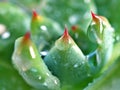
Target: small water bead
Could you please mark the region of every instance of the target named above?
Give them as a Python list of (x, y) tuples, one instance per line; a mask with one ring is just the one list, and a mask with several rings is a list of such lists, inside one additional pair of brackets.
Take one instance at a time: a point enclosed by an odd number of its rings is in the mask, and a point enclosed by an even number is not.
[(44, 86), (48, 86), (46, 82), (43, 83)]
[(47, 27), (45, 25), (41, 25), (40, 28), (41, 30), (46, 31), (47, 31)]
[(50, 74), (48, 73), (45, 74), (48, 76), (50, 76)]
[(77, 68), (79, 65), (78, 64), (74, 64), (74, 68)]
[(40, 80), (43, 78), (40, 76), (37, 78)]
[(86, 62), (81, 62), (82, 65), (86, 64), (84, 63)]
[(42, 51), (40, 52), (41, 56), (46, 56), (48, 53), (48, 51)]
[(77, 33), (75, 33), (75, 38), (78, 39), (79, 38), (79, 34)]
[(37, 69), (33, 68), (30, 70), (33, 72), (37, 72)]
[(2, 39), (6, 39), (10, 37), (10, 35), (11, 37), (10, 32), (6, 32), (1, 35)]
[(58, 81), (56, 80), (54, 81), (57, 86), (58, 82)]
[(120, 41), (120, 36), (118, 34), (115, 38), (115, 41)]
[(77, 15), (73, 15), (69, 17), (69, 21), (71, 24), (75, 24), (77, 22), (78, 18), (78, 16)]

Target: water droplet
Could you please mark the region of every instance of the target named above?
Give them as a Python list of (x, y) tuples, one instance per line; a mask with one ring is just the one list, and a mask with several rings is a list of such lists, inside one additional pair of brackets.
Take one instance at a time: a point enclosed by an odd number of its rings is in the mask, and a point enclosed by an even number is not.
[(115, 38), (117, 42), (118, 41), (120, 40), (120, 36), (116, 36)]
[(77, 33), (75, 33), (75, 38), (78, 39), (79, 38), (79, 34)]
[(74, 68), (77, 68), (78, 66), (78, 64), (76, 64), (75, 63)]
[(54, 84), (58, 84), (57, 80), (53, 81), (56, 83)]
[(43, 56), (46, 56), (48, 53), (48, 51), (42, 51), (39, 53)]
[(5, 32), (1, 35), (2, 39), (6, 39), (10, 37), (10, 33), (9, 32)]
[(43, 78), (40, 76), (37, 78), (40, 80)]
[(48, 76), (50, 76), (50, 74), (48, 73), (45, 74)]
[(69, 21), (71, 24), (75, 24), (77, 21), (78, 20), (76, 15), (73, 15), (69, 17)]
[(47, 31), (47, 27), (45, 25), (41, 25), (43, 26), (40, 26), (40, 29), (44, 31)]
[(37, 72), (37, 69), (33, 68), (32, 67), (31, 71), (36, 72)]
[(47, 83), (45, 82), (42, 84), (45, 86), (47, 86)]
[(81, 62), (81, 64), (84, 64), (86, 62)]

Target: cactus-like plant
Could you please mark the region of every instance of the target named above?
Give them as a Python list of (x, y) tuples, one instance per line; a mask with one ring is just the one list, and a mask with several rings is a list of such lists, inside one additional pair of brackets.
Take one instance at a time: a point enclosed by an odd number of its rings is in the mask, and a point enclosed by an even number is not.
[(13, 63), (15, 67), (19, 72), (25, 80), (27, 83), (36, 88), (44, 90), (59, 90), (60, 86), (60, 83), (58, 79), (52, 75), (50, 71), (49, 71), (47, 67), (44, 63), (39, 54), (39, 53), (36, 48), (34, 44), (31, 42), (30, 37), (30, 33), (26, 33), (26, 35), (22, 38), (18, 38), (20, 39), (16, 40), (15, 51), (14, 49), (13, 58), (12, 56)]
[[(78, 1), (80, 0), (71, 1), (67, 2), (62, 0), (58, 1), (54, 0), (46, 0), (42, 1), (42, 0), (35, 1), (35, 3), (29, 4), (30, 2), (27, 1), (23, 2), (19, 1), (9, 0), (13, 4), (6, 2), (0, 2), (0, 46), (0, 72), (2, 72), (0, 75), (0, 90), (6, 89), (11, 90), (15, 89), (18, 90), (79, 90), (119, 90), (119, 75), (120, 61), (119, 63), (120, 51), (119, 53), (120, 45), (119, 32), (118, 28), (111, 27), (116, 25), (110, 25), (109, 20), (113, 20), (113, 19), (98, 15), (93, 13), (94, 11), (96, 14), (95, 4), (94, 6), (93, 0), (89, 1), (90, 0), (84, 0)], [(32, 10), (28, 9), (28, 7), (31, 8), (34, 7), (39, 12), (38, 8), (40, 8), (40, 16), (35, 10), (31, 13)], [(98, 1), (95, 1), (98, 6), (98, 12), (101, 13), (100, 8)], [(24, 8), (20, 3), (27, 4)], [(8, 79), (12, 83), (7, 83)], [(18, 4), (20, 6), (15, 6), (14, 4)], [(63, 25), (65, 24), (65, 30)], [(27, 30), (31, 30), (28, 33)], [(55, 8), (58, 9), (60, 10), (55, 10)], [(117, 32), (115, 31), (117, 28)], [(14, 47), (14, 49), (10, 47)], [(111, 84), (111, 88), (109, 87)], [(30, 20), (31, 17), (31, 23)]]

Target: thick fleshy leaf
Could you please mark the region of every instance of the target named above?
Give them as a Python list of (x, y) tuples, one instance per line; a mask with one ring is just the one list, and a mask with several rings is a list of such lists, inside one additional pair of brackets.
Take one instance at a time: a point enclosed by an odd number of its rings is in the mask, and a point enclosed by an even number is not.
[[(106, 66), (107, 68), (106, 72), (105, 72), (100, 76), (97, 78), (93, 80), (93, 82), (88, 85), (89, 86), (84, 89), (85, 90), (119, 90), (120, 86), (119, 84), (120, 82), (120, 74), (119, 70), (120, 66), (120, 57), (119, 59), (120, 55), (120, 52), (117, 50), (120, 49), (120, 43), (116, 43), (118, 44), (115, 44), (111, 60), (113, 62), (109, 63), (111, 64)], [(109, 70), (108, 68), (109, 66)]]
[(89, 53), (94, 51), (97, 47), (97, 44), (93, 43), (83, 31), (83, 29), (82, 31), (78, 25), (74, 25), (71, 27), (70, 34), (71, 36), (79, 47), (83, 52), (85, 55), (89, 54)]
[(56, 41), (54, 46), (53, 47), (45, 58), (45, 61), (47, 65), (53, 74), (57, 76), (60, 80), (62, 84), (62, 87), (66, 89), (64, 90), (68, 90), (68, 89), (72, 90), (72, 89), (76, 90), (84, 87), (89, 81), (92, 76), (92, 74), (90, 68), (90, 67), (86, 58), (82, 52), (75, 43), (68, 33), (67, 28), (65, 28), (64, 34), (63, 34), (61, 38), (60, 38)]
[(31, 27), (32, 39), (35, 43), (40, 51), (43, 50), (49, 50), (53, 43), (61, 34), (62, 33), (61, 28), (58, 23), (57, 23), (52, 20), (45, 17), (41, 16), (36, 13), (36, 11), (33, 11), (33, 14), (31, 22)]
[(23, 37), (17, 39), (15, 43), (15, 49), (13, 54), (12, 59), (13, 64), (17, 70), (18, 70), (20, 75), (22, 76), (27, 83), (35, 88), (43, 90), (59, 90), (60, 86), (59, 80), (51, 74), (51, 73), (48, 69), (46, 65), (44, 63), (38, 52), (38, 51), (35, 46), (30, 39), (30, 33), (25, 33), (27, 34)]
[(109, 60), (110, 60), (113, 48), (114, 38), (114, 30), (111, 26), (106, 18), (102, 16), (99, 16), (95, 14), (92, 12), (91, 13), (93, 19), (88, 29), (88, 35), (91, 40), (92, 41), (97, 44), (98, 44), (97, 50), (96, 53), (96, 57), (98, 58), (96, 58), (98, 62), (97, 63), (99, 68), (104, 68), (104, 67), (108, 62), (109, 64)]

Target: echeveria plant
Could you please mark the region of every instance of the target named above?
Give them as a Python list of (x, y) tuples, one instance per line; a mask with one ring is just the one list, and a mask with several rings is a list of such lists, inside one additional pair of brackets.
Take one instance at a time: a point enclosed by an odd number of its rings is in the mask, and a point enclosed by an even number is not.
[[(7, 0), (0, 3), (0, 73), (0, 90), (119, 90), (120, 76), (119, 70), (120, 66), (120, 62), (119, 60), (120, 54), (119, 50), (120, 48), (120, 44), (119, 31), (117, 26), (119, 26), (118, 20), (116, 20), (117, 17), (115, 17), (116, 22), (114, 20), (114, 16), (118, 16), (111, 12), (115, 8), (119, 6), (119, 1), (111, 1), (105, 0), (105, 2), (96, 0), (94, 4), (94, 0), (76, 0), (72, 1), (56, 0), (37, 0), (33, 1)], [(111, 3), (116, 6), (111, 8)], [(111, 9), (107, 12), (106, 7)], [(104, 5), (107, 1), (108, 5)], [(112, 18), (110, 16), (114, 15)], [(34, 8), (33, 10), (30, 8)]]

